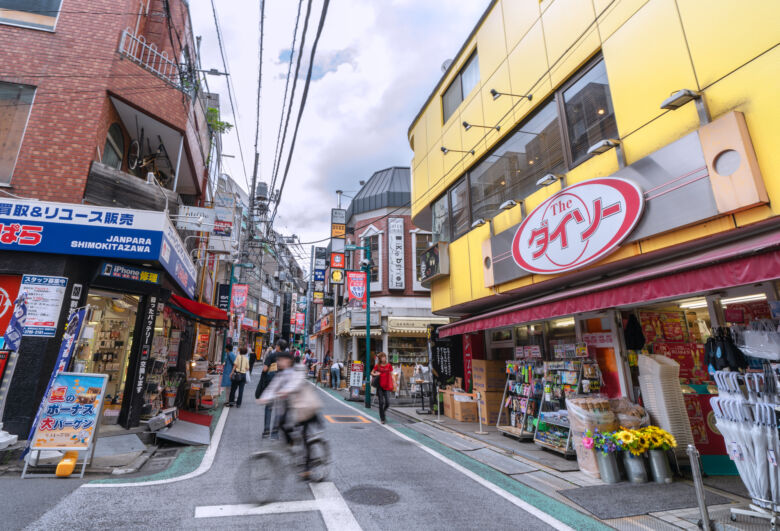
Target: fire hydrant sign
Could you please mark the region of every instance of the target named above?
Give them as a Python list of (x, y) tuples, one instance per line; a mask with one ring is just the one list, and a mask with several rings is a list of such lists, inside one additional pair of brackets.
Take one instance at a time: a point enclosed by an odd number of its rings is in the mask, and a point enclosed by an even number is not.
[(23, 330), (23, 336), (55, 337), (56, 333), (60, 312), (68, 280), (64, 277), (35, 275), (23, 275), (19, 293), (27, 293), (27, 315)]
[(108, 375), (63, 372), (56, 375), (47, 395), (37, 422), (30, 447), (37, 450), (87, 450), (94, 436), (104, 397)]
[(644, 198), (642, 191), (637, 185), (626, 179), (606, 177), (591, 180), (570, 186), (551, 197), (532, 211), (518, 228), (512, 243), (512, 255), (518, 266), (532, 273), (549, 274), (568, 272), (597, 261), (614, 251), (636, 226), (643, 212)]

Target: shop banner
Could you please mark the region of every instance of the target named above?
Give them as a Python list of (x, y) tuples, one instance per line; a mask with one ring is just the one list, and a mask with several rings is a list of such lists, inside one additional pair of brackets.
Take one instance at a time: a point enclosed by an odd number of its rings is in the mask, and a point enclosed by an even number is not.
[(242, 284), (235, 284), (232, 286), (231, 305), (231, 311), (235, 312), (238, 310), (245, 309), (247, 305), (248, 293), (248, 285)]
[(462, 334), (463, 360), (463, 367), (464, 389), (467, 393), (471, 391), (472, 373), (472, 365), (474, 349), (473, 342), (478, 336), (470, 334)]
[(87, 450), (90, 446), (98, 422), (108, 377), (102, 374), (68, 373), (63, 372), (56, 375), (43, 400), (40, 417), (34, 425), (29, 448), (37, 450)]
[(345, 257), (344, 253), (338, 252), (331, 253), (330, 266), (333, 269), (343, 269), (345, 266)]
[(29, 451), (33, 436), (43, 412), (47, 397), (49, 397), (54, 383), (57, 376), (62, 373), (68, 368), (86, 321), (87, 313), (87, 308), (85, 307), (72, 312), (68, 320), (61, 342), (61, 344), (55, 364), (44, 394), (44, 398), (39, 407), (34, 421), (27, 439), (27, 446), (25, 450), (25, 454)]
[(453, 382), (455, 378), (463, 377), (464, 373), (463, 358), (461, 351), (461, 341), (457, 338), (444, 338), (432, 337), (431, 342), (431, 360), (434, 371), (438, 374), (438, 386), (442, 387)]
[(324, 301), (324, 293), (320, 291), (314, 291), (313, 294), (312, 299), (312, 303), (315, 304), (322, 304)]
[(302, 333), (305, 325), (305, 314), (303, 313), (296, 313), (296, 317), (295, 328), (296, 332), (294, 333), (298, 334)]
[(261, 315), (260, 317), (259, 315), (258, 325), (257, 329), (258, 327), (259, 332), (263, 333), (267, 332), (268, 324), (268, 320), (267, 316), (263, 315)]
[(22, 337), (27, 314), (27, 296), (25, 292), (21, 292), (17, 297), (13, 305), (12, 314), (9, 320), (3, 339), (3, 348), (12, 351), (18, 351)]
[(347, 292), (350, 299), (365, 301), (366, 297), (366, 272), (348, 271), (346, 273), (346, 280)]
[(314, 272), (313, 276), (313, 280), (316, 282), (324, 282), (325, 280), (325, 270), (323, 269), (315, 269)]
[(68, 280), (64, 277), (33, 275), (23, 275), (19, 291), (26, 294), (27, 308), (27, 315), (23, 330), (23, 336), (53, 337), (55, 336)]
[(0, 225), (3, 236), (0, 240), (0, 249), (55, 254), (92, 256), (150, 261), (159, 261), (189, 296), (193, 296), (196, 279), (196, 269), (184, 247), (183, 242), (165, 213), (161, 212), (26, 200), (2, 199), (0, 203)]
[(405, 286), (405, 267), (404, 244), (404, 218), (388, 218), (388, 262), (389, 276), (388, 281), (389, 289), (394, 290), (403, 290)]
[(17, 298), (21, 281), (21, 275), (0, 275), (0, 332), (4, 332), (8, 325), (13, 314), (14, 302)]
[(143, 283), (161, 285), (162, 275), (160, 271), (152, 270), (128, 265), (108, 262), (103, 262), (98, 271), (99, 276), (117, 279), (130, 280)]
[(362, 385), (364, 376), (364, 366), (362, 362), (356, 361), (352, 361), (350, 369), (350, 375), (349, 384), (350, 388), (355, 387), (359, 389)]
[(231, 299), (230, 294), (230, 285), (226, 284), (218, 284), (217, 293), (217, 307), (227, 312), (231, 311), (230, 310), (230, 303)]

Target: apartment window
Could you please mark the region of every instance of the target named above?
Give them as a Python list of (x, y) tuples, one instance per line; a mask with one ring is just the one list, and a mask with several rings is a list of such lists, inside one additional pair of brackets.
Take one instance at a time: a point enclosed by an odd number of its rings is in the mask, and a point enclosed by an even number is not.
[(442, 197), (433, 203), (432, 210), (432, 226), (433, 240), (434, 242), (443, 241), (450, 241), (449, 207), (448, 195), (446, 192)]
[(468, 195), (468, 187), (466, 179), (463, 179), (450, 190), (450, 195), (452, 236), (453, 240), (458, 238), (470, 230), (470, 217)]
[(0, 0), (0, 23), (27, 27), (30, 28), (46, 30), (54, 30), (61, 5), (61, 0)]
[(121, 169), (124, 152), (124, 139), (122, 130), (118, 123), (114, 123), (110, 127), (108, 131), (102, 159), (102, 163), (116, 169)]
[(413, 270), (414, 274), (413, 279), (414, 290), (418, 291), (427, 289), (422, 286), (419, 281), (420, 273), (419, 264), (420, 266), (420, 257), (432, 244), (432, 234), (421, 232), (416, 230), (411, 232), (412, 236), (412, 243), (414, 251), (413, 260)]
[(10, 183), (21, 145), (33, 100), (35, 88), (17, 84), (0, 82), (0, 183), (6, 184)]
[(453, 114), (460, 104), (479, 82), (479, 71), (478, 56), (476, 51), (469, 59), (447, 89), (442, 97), (443, 113), (443, 119), (445, 123)]
[[(362, 247), (369, 246), (371, 250), (371, 258), (374, 265), (371, 269), (369, 277), (370, 287), (371, 291), (382, 291), (382, 266), (383, 262), (382, 243), (382, 233), (376, 229), (373, 225), (370, 225), (360, 237)], [(361, 254), (361, 259), (365, 258), (364, 250)]]
[(602, 59), (562, 91), (562, 99), (567, 129), (569, 147), (572, 166), (582, 161), (588, 157), (587, 151), (589, 147), (604, 139), (618, 137), (617, 129), (605, 65)]

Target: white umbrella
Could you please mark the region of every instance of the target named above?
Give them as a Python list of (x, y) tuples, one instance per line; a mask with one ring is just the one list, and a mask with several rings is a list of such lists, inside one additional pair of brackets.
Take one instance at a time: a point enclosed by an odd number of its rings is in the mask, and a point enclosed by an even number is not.
[(768, 441), (766, 425), (768, 420), (765, 413), (764, 404), (759, 403), (748, 408), (753, 414), (752, 425), (750, 429), (752, 448), (752, 458), (754, 465), (754, 471), (756, 479), (757, 495), (761, 500), (768, 500), (771, 496), (767, 454), (768, 446)]
[(716, 419), (716, 425), (723, 436), (729, 454), (732, 458), (745, 485), (752, 497), (756, 487), (755, 478), (752, 472), (752, 461), (747, 454), (745, 447), (742, 431), (743, 427), (740, 421), (736, 421), (739, 417), (734, 410), (734, 399), (722, 397), (714, 397), (710, 400)]

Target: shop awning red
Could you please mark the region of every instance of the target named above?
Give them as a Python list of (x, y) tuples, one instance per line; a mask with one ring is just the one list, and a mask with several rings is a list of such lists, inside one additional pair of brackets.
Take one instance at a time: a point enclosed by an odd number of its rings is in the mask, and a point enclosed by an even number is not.
[(441, 327), (438, 331), (441, 337), (445, 337), (570, 315), (644, 303), (718, 290), (780, 278), (780, 250), (753, 254), (780, 246), (780, 232), (746, 239), (695, 255), (642, 269), (605, 281), (567, 290), (478, 316), (472, 317)]
[(172, 294), (168, 303), (175, 308), (185, 311), (183, 313), (189, 314), (194, 317), (210, 323), (225, 324), (228, 320), (228, 313), (214, 306), (192, 300), (173, 294)]

